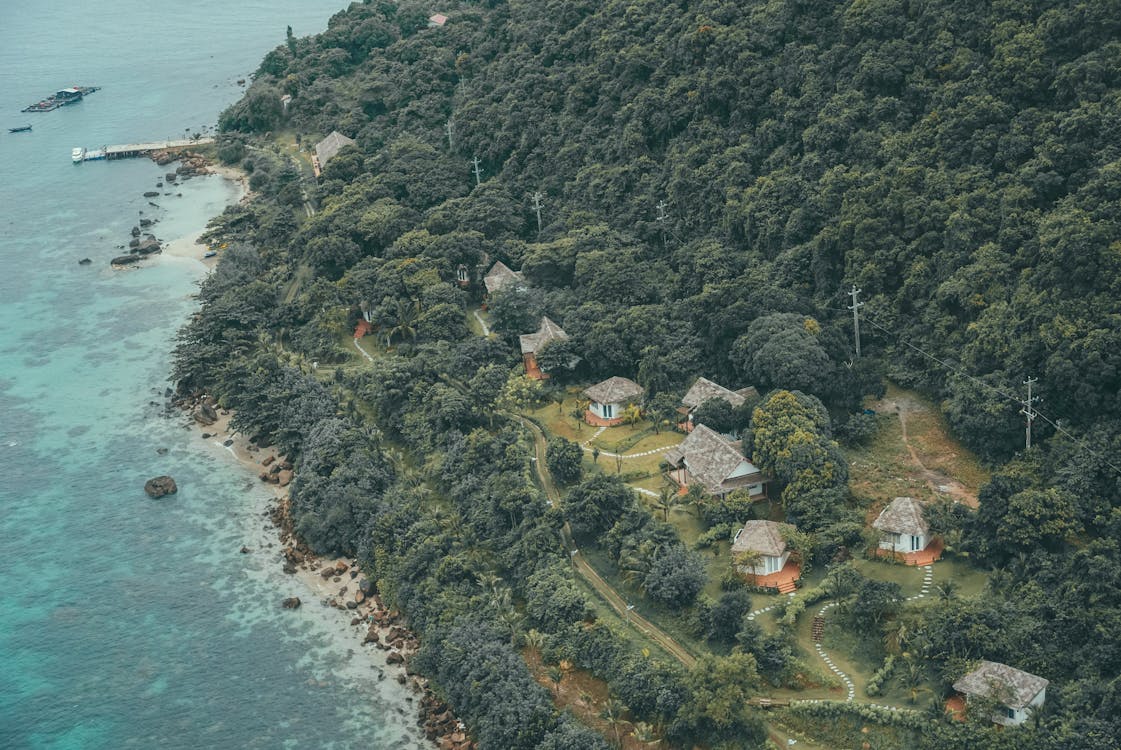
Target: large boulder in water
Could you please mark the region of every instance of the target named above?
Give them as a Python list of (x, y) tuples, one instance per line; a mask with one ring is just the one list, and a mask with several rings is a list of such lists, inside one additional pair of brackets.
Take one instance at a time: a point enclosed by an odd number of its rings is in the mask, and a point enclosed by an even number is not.
[(146, 482), (144, 488), (145, 492), (152, 498), (158, 498), (170, 494), (175, 494), (177, 491), (177, 486), (173, 478), (167, 475), (163, 475), (151, 479)]
[(152, 239), (146, 239), (141, 242), (133, 249), (130, 252), (142, 255), (146, 255), (161, 252), (161, 246), (158, 240)]
[(112, 259), (111, 265), (118, 266), (122, 266), (137, 263), (142, 257), (138, 255), (126, 255), (124, 256), (119, 256)]

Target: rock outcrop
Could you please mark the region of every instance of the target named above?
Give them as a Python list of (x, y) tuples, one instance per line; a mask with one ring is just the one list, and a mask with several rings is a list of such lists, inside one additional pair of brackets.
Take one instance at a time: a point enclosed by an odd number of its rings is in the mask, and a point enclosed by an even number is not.
[(175, 494), (177, 491), (177, 486), (173, 478), (166, 475), (151, 478), (145, 483), (144, 488), (145, 492), (152, 498), (158, 498), (170, 494)]

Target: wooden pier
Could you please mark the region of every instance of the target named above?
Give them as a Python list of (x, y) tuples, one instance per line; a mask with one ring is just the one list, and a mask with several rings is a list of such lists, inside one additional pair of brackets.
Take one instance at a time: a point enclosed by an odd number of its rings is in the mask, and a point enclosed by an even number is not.
[(158, 142), (129, 144), (109, 146), (104, 148), (106, 159), (116, 159), (143, 156), (155, 151), (184, 148), (213, 143), (214, 137), (205, 137), (196, 139), (190, 139), (170, 140)]
[[(190, 139), (168, 140), (156, 142), (127, 144), (106, 146), (94, 149), (86, 149), (83, 153), (81, 160), (88, 161), (107, 159), (118, 159), (144, 156), (157, 151), (180, 149), (209, 144), (216, 140), (212, 137), (201, 137), (196, 139)], [(80, 160), (75, 155), (75, 161)]]

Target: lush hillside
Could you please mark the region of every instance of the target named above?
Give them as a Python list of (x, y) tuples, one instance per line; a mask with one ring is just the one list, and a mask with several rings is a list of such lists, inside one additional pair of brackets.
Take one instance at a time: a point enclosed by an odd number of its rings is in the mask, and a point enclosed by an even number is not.
[[(425, 665), (450, 690), (480, 667), (468, 656), (483, 643), (509, 657), (528, 621), (554, 639), (543, 653), (575, 660), (612, 684), (644, 722), (663, 722), (674, 741), (755, 743), (761, 728), (752, 713), (716, 716), (699, 704), (698, 676), (667, 675), (661, 702), (632, 689), (637, 658), (613, 637), (610, 655), (580, 652), (598, 637), (574, 630), (580, 606), (557, 621), (525, 611), (536, 574), (564, 576), (556, 510), (544, 511), (509, 414), (532, 399), (509, 374), (517, 341), (545, 312), (572, 337), (550, 360), (554, 385), (624, 375), (646, 386), (651, 409), (677, 397), (696, 375), (813, 395), (767, 400), (751, 427), (805, 418), (808, 448), (772, 460), (790, 518), (816, 534), (812, 555), (823, 565), (859, 541), (863, 509), (847, 498), (831, 435), (857, 440), (866, 426), (859, 407), (885, 375), (938, 397), (955, 431), (997, 469), (976, 513), (948, 512), (943, 527), (974, 560), (995, 570), (986, 595), (923, 611), (910, 625), (909, 648), (943, 689), (971, 658), (1003, 660), (1052, 680), (1047, 709), (1031, 731), (994, 733), (981, 723), (921, 732), (913, 740), (928, 747), (1117, 747), (1121, 664), (1121, 510), (1116, 449), (1121, 443), (1121, 2), (739, 2), (520, 2), (448, 5), (446, 27), (427, 29), (427, 5), (356, 3), (314, 39), (291, 39), (266, 57), (246, 98), (222, 115), (222, 157), (250, 169), (259, 201), (225, 215), (215, 231), (240, 244), (203, 288), (204, 313), (185, 330), (176, 368), (184, 389), (215, 389), (248, 428), (305, 455), (293, 502), (301, 530), (316, 546), (362, 553), (429, 638), (465, 657), (453, 665), (432, 648)], [(581, 730), (553, 716), (546, 692), (506, 684), (518, 720), (500, 718), (471, 694), (451, 698), (491, 747), (532, 747)], [(295, 352), (325, 364), (346, 359), (340, 342), (362, 309), (394, 351), (358, 372), (341, 367), (333, 387), (297, 373), (285, 359)], [(300, 172), (283, 150), (258, 147), (264, 133), (284, 131), (312, 144), (334, 129), (358, 141), (331, 159), (311, 197), (319, 212), (305, 219)], [(497, 259), (523, 272), (527, 285), (487, 300), (498, 340), (473, 337), (464, 311), (481, 295), (478, 274)], [(793, 665), (773, 663), (774, 645), (744, 636), (732, 657), (754, 659), (737, 691), (792, 681)], [(655, 542), (650, 563), (686, 553), (654, 522), (631, 519), (630, 533)], [(1021, 382), (1037, 376), (1036, 447), (1022, 452)], [(852, 351), (849, 286), (862, 289), (863, 358)], [(618, 540), (628, 499), (600, 529)], [(359, 443), (371, 459), (342, 465)], [(461, 265), (472, 278), (466, 290), (455, 283)], [(819, 398), (831, 416), (810, 419)], [(530, 197), (542, 201), (540, 232)], [(700, 617), (691, 596), (679, 606)]]

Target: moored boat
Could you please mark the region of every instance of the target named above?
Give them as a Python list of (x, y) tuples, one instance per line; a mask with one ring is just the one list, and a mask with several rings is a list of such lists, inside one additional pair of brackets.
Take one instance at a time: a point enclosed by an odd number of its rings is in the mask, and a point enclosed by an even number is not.
[(32, 126), (29, 123), (29, 125), (11, 128), (9, 128), (9, 132), (12, 133), (27, 132), (32, 130)]
[(72, 161), (75, 163), (80, 163), (85, 160), (86, 149), (83, 147), (75, 147), (72, 151)]

